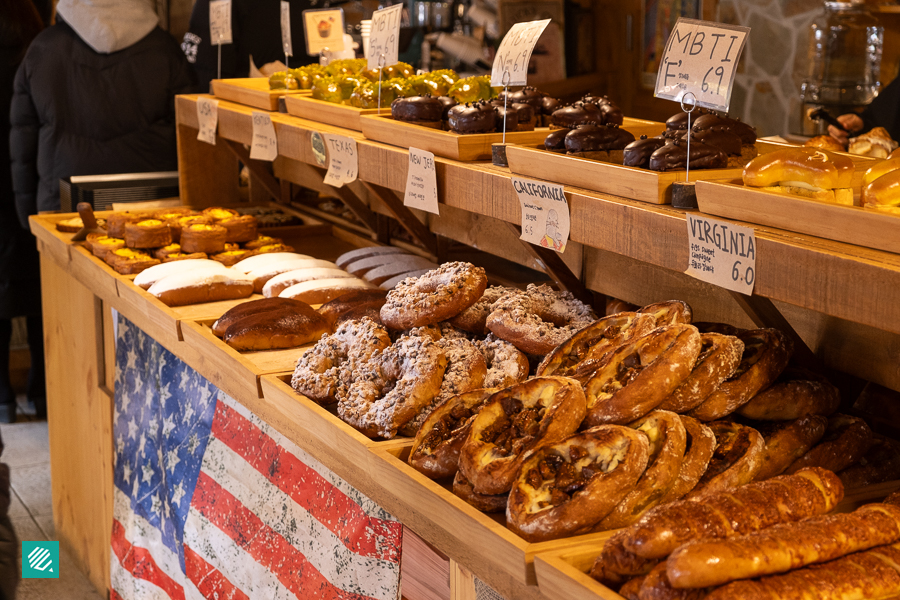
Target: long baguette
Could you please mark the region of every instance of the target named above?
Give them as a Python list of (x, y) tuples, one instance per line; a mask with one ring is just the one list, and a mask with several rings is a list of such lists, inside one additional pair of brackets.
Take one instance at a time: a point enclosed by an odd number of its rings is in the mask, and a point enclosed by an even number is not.
[(900, 544), (893, 544), (850, 555), (821, 565), (813, 565), (784, 574), (765, 577), (757, 580), (744, 580), (733, 582), (712, 591), (704, 600), (770, 600), (775, 597), (784, 600), (873, 600), (891, 598), (900, 594)]
[(674, 551), (669, 557), (666, 564), (668, 578), (674, 588), (697, 588), (722, 585), (731, 581), (781, 573), (809, 565), (833, 560), (849, 554), (900, 541), (900, 507), (884, 504), (870, 504), (853, 513), (818, 516), (799, 522), (776, 525), (756, 534), (737, 536), (722, 540), (703, 540), (687, 544)]
[(721, 538), (758, 531), (779, 523), (791, 522), (829, 512), (843, 498), (843, 485), (834, 473), (820, 468), (802, 469), (792, 476), (778, 476), (763, 482), (750, 483), (729, 491), (712, 493), (693, 500), (682, 500), (659, 506), (651, 510), (637, 523), (627, 529), (622, 541), (624, 548), (645, 559), (663, 559), (686, 542), (706, 537)]

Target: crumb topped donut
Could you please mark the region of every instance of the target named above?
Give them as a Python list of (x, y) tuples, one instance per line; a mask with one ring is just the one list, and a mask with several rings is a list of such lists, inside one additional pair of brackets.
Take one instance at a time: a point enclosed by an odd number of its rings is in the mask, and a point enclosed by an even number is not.
[(481, 335), (487, 334), (486, 321), (488, 316), (494, 303), (510, 289), (503, 286), (489, 286), (479, 300), (456, 316), (449, 320), (450, 324), (459, 329)]
[(529, 354), (542, 355), (547, 354), (581, 328), (597, 319), (591, 307), (575, 299), (571, 293), (556, 291), (545, 284), (539, 285), (529, 284), (525, 292), (514, 290), (503, 296), (493, 305), (493, 309), (487, 319), (487, 327), (496, 336), (511, 343), (520, 350)]
[(417, 278), (406, 278), (388, 293), (385, 305), (381, 308), (381, 317), (383, 322), (392, 329), (402, 330), (437, 323), (455, 316), (471, 306), (482, 296), (486, 288), (487, 280), (484, 269), (465, 262), (449, 262)]
[(340, 325), (334, 334), (323, 336), (314, 347), (303, 354), (298, 361), (291, 382), (293, 389), (321, 404), (327, 404), (341, 399), (346, 396), (348, 388), (353, 379), (353, 374), (357, 364), (367, 362), (378, 352), (390, 346), (390, 340), (386, 330), (370, 319), (364, 318), (357, 321), (346, 321)]
[(436, 406), (451, 397), (483, 387), (487, 370), (486, 361), (477, 347), (470, 341), (460, 337), (453, 338), (443, 337), (436, 342), (447, 358), (447, 366), (437, 395), (427, 405), (423, 407), (415, 417), (404, 425), (401, 431), (404, 435), (415, 436), (421, 426)]
[(505, 388), (528, 379), (529, 371), (529, 362), (527, 356), (510, 343), (499, 339), (492, 334), (488, 334), (484, 340), (478, 340), (474, 343), (484, 357), (487, 367), (487, 371), (484, 381), (484, 386), (494, 388)]
[(446, 356), (435, 341), (430, 337), (423, 335), (405, 335), (395, 343), (354, 370), (347, 396), (339, 401), (337, 409), (341, 419), (368, 436), (389, 439), (394, 437), (399, 429), (411, 419), (438, 394), (447, 364)]

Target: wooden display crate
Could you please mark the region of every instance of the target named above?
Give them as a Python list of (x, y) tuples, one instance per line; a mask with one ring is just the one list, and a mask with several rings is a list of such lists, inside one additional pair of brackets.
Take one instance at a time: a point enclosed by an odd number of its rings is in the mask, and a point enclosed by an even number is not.
[(393, 440), (372, 440), (340, 419), (336, 413), (334, 407), (326, 408), (295, 391), (290, 384), (292, 373), (262, 375), (260, 379), (263, 397), (267, 404), (275, 405), (294, 423), (299, 424), (303, 428), (304, 447), (327, 467), (353, 484), (359, 477), (347, 477), (348, 472), (355, 472), (361, 469), (365, 469), (372, 460), (372, 449), (390, 449), (400, 447), (407, 447), (412, 443), (410, 438), (397, 438)]
[(699, 209), (708, 214), (815, 236), (823, 238), (900, 254), (900, 216), (862, 207), (832, 204), (788, 194), (765, 191), (757, 188), (745, 187), (739, 178), (713, 181), (699, 181), (696, 186)]
[(595, 560), (603, 548), (604, 542), (591, 542), (572, 547), (543, 552), (536, 556), (534, 562), (538, 587), (547, 598), (564, 598), (568, 600), (625, 600), (622, 596), (598, 582), (588, 574)]
[(666, 124), (663, 122), (654, 121), (629, 117), (623, 117), (623, 123), (620, 127), (633, 134), (637, 140), (643, 135), (650, 137), (655, 137), (663, 133), (666, 129)]
[(372, 465), (372, 477), (401, 501), (385, 507), (399, 519), (452, 558), (471, 566), (481, 565), (485, 570), (499, 569), (519, 584), (535, 585), (534, 557), (542, 552), (578, 546), (587, 543), (599, 542), (612, 536), (615, 531), (590, 534), (537, 543), (529, 543), (506, 527), (504, 514), (486, 514), (476, 509), (452, 493), (450, 482), (435, 482), (406, 464), (410, 446), (384, 449), (371, 448), (376, 458)]
[[(685, 180), (686, 171), (671, 171), (661, 172), (561, 154), (534, 147), (516, 145), (507, 147), (507, 156), (511, 172), (516, 175), (541, 179), (654, 204), (671, 204), (671, 183)], [(693, 169), (690, 173), (690, 181), (741, 177), (743, 169), (739, 167), (722, 169)]]
[[(309, 120), (356, 131), (362, 131), (361, 116), (366, 115), (373, 115), (379, 113), (378, 109), (362, 109), (344, 104), (333, 103), (306, 96), (292, 95), (285, 97), (285, 106), (288, 114), (300, 117)], [(382, 109), (382, 113), (386, 110), (389, 114), (390, 109)]]
[(258, 78), (243, 78), (212, 80), (211, 84), (212, 94), (218, 98), (268, 111), (277, 111), (279, 99), (285, 96), (302, 96), (311, 94), (311, 90), (289, 90), (283, 89), (269, 90), (268, 78), (260, 77)]
[[(259, 398), (263, 397), (262, 388), (259, 380), (262, 375), (288, 372), (293, 370), (298, 359), (312, 344), (296, 348), (246, 352), (235, 350), (212, 332), (211, 327), (216, 319), (201, 319), (203, 320), (181, 322), (181, 331), (184, 341), (208, 363), (208, 368), (196, 369), (210, 375), (210, 382), (235, 397), (243, 397), (247, 394), (256, 394)], [(254, 295), (258, 299), (262, 296)]]
[[(457, 134), (453, 132), (440, 130), (394, 120), (388, 111), (380, 115), (369, 115), (361, 118), (363, 135), (368, 139), (405, 148), (413, 147), (430, 152), (437, 156), (461, 161), (490, 160), (492, 144), (503, 142), (504, 133)], [(550, 131), (546, 128), (538, 128), (533, 131), (506, 132), (506, 142), (510, 144), (541, 144)]]

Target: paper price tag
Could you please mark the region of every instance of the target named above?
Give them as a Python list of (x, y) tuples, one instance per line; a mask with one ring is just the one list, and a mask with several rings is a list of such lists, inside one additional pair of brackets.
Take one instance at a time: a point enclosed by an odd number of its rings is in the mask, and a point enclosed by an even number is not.
[(398, 45), (401, 16), (403, 4), (399, 4), (374, 11), (372, 19), (368, 50), (366, 56), (368, 60), (368, 69), (378, 68), (381, 54), (385, 55), (384, 62), (385, 66), (397, 64), (399, 52)]
[(286, 0), (281, 0), (281, 14), (280, 12), (282, 45), (285, 56), (293, 56), (290, 16), (290, 3)]
[(211, 0), (209, 3), (210, 39), (212, 45), (232, 44), (232, 38), (231, 0)]
[(307, 51), (311, 55), (319, 55), (325, 50), (336, 52), (344, 50), (344, 17), (342, 9), (311, 9), (303, 11), (303, 18)]
[(277, 139), (274, 127), (270, 115), (262, 112), (252, 111), (252, 141), (250, 154), (250, 158), (268, 161), (272, 161), (277, 157), (278, 151)]
[(684, 93), (691, 92), (695, 96), (698, 105), (727, 112), (738, 62), (750, 30), (748, 27), (735, 26), (697, 20), (680, 18), (671, 33), (659, 66), (654, 96), (681, 102)]
[(688, 268), (685, 273), (703, 281), (734, 291), (748, 295), (752, 294), (756, 276), (755, 272), (756, 242), (753, 229), (727, 222), (688, 214), (687, 219), (689, 246), (689, 259)]
[(570, 230), (570, 216), (563, 186), (534, 180), (512, 177), (511, 180), (520, 202), (522, 211), (522, 233), (520, 238), (533, 244), (553, 249), (561, 253), (565, 250)]
[(329, 134), (323, 134), (328, 151), (329, 164), (324, 183), (334, 187), (340, 187), (357, 179), (358, 173), (358, 160), (357, 145), (354, 139), (345, 136)]
[(410, 147), (409, 152), (408, 172), (404, 200), (404, 205), (439, 215), (436, 171), (433, 153)]
[[(544, 30), (551, 21), (549, 18), (544, 20), (514, 24), (504, 37), (495, 56), (491, 76), (491, 86), (519, 86), (527, 84), (527, 73), (529, 61), (536, 44)], [(509, 80), (504, 80), (504, 71), (509, 71)]]
[(216, 145), (217, 113), (217, 109), (218, 101), (214, 99), (205, 97), (200, 97), (197, 101), (197, 112), (199, 128), (197, 139), (212, 145)]

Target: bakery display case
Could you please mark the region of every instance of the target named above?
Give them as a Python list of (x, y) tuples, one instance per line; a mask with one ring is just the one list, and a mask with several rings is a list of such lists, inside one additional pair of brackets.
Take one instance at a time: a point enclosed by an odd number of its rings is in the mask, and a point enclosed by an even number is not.
[[(849, 410), (862, 389), (879, 390), (879, 401), (860, 406), (857, 411), (871, 417), (873, 403), (891, 407), (869, 422), (883, 433), (896, 432), (900, 425), (883, 416), (895, 414), (900, 380), (895, 363), (900, 337), (900, 258), (892, 252), (765, 226), (755, 226), (758, 273), (754, 296), (741, 296), (684, 275), (688, 252), (687, 211), (659, 203), (660, 187), (653, 188), (654, 200), (639, 197), (623, 184), (612, 192), (597, 191), (575, 179), (564, 184), (571, 220), (570, 242), (562, 255), (519, 242), (520, 204), (509, 178), (518, 170), (446, 157), (436, 158), (440, 216), (403, 206), (409, 143), (375, 141), (358, 132), (282, 113), (271, 113), (278, 141), (278, 157), (271, 163), (250, 159), (244, 146), (252, 143), (252, 108), (220, 98), (216, 146), (197, 141), (197, 95), (176, 98), (182, 202), (194, 208), (241, 204), (236, 165), (241, 162), (250, 169), (250, 199), (307, 217), (320, 210), (298, 199), (297, 185), (336, 197), (355, 218), (353, 224), (334, 212), (324, 225), (287, 240), (297, 251), (328, 261), (353, 248), (382, 244), (404, 247), (423, 260), (439, 264), (458, 254), (462, 244), (479, 250), (492, 281), (518, 286), (537, 280), (535, 271), (602, 311), (606, 295), (640, 306), (677, 297), (692, 305), (695, 321), (726, 322), (741, 328), (776, 327), (794, 342), (796, 360), (835, 373), (834, 382), (843, 394), (842, 410)], [(585, 533), (532, 544), (506, 527), (504, 519), (479, 512), (454, 494), (447, 483), (431, 481), (407, 463), (413, 439), (402, 436), (389, 440), (370, 439), (340, 419), (336, 412), (297, 393), (290, 384), (298, 351), (239, 352), (226, 345), (209, 327), (230, 308), (247, 299), (170, 308), (54, 229), (55, 222), (70, 215), (41, 215), (31, 222), (40, 247), (47, 328), (59, 332), (59, 343), (48, 347), (50, 411), (57, 529), (99, 589), (109, 583), (109, 518), (79, 519), (86, 514), (112, 515), (112, 442), (109, 429), (114, 370), (110, 308), (115, 309), (206, 378), (400, 520), (445, 558), (452, 599), (471, 598), (482, 582), (504, 598), (620, 597), (585, 574), (613, 532)], [(311, 141), (316, 133), (338, 133), (356, 140), (359, 163), (358, 180), (339, 189), (327, 187)], [(847, 492), (846, 497), (859, 502), (882, 499), (900, 486), (898, 481)], [(528, 177), (556, 181), (552, 166), (540, 171), (538, 157)], [(70, 392), (65, 382), (91, 374), (87, 388)], [(88, 349), (73, 360), (61, 355), (65, 343)]]

